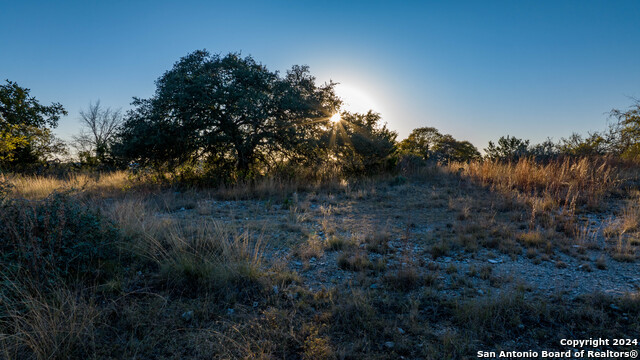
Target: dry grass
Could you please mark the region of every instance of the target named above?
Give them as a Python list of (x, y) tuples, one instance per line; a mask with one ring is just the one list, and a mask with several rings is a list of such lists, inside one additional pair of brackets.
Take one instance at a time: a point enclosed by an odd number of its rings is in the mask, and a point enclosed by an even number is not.
[[(416, 268), (417, 267), (410, 266), (404, 267), (384, 277), (384, 280), (387, 286), (393, 289), (404, 291), (412, 290), (424, 284), (424, 280)], [(429, 286), (433, 282), (433, 278), (429, 277)]]
[(525, 246), (530, 247), (540, 247), (544, 245), (546, 241), (543, 235), (540, 231), (528, 231), (518, 235), (518, 240), (522, 242)]
[(86, 191), (100, 197), (107, 197), (122, 192), (126, 187), (131, 185), (128, 174), (122, 171), (102, 174), (98, 173), (90, 175), (82, 174), (74, 174), (65, 179), (46, 176), (34, 176), (12, 175), (4, 177), (0, 174), (0, 182), (4, 180), (13, 186), (13, 197), (20, 197), (28, 199), (40, 199), (46, 197), (54, 191), (60, 191), (73, 189)]
[(566, 205), (574, 201), (592, 207), (597, 207), (604, 196), (616, 188), (619, 183), (619, 177), (615, 167), (611, 165), (608, 159), (573, 159), (567, 158), (562, 160), (552, 161), (546, 164), (541, 164), (530, 158), (522, 158), (516, 162), (482, 161), (476, 161), (468, 163), (449, 163), (449, 171), (458, 172), (475, 180), (484, 185), (492, 186), (498, 190), (508, 193), (515, 190), (527, 197), (549, 197), (536, 206), (544, 208), (550, 207), (548, 198), (552, 199), (556, 205)]
[(4, 284), (10, 287), (11, 298), (7, 297), (5, 292), (0, 293), (0, 297), (2, 301), (3, 316), (0, 320), (0, 354), (7, 359), (26, 359), (30, 358), (41, 359), (60, 359), (81, 358), (90, 354), (94, 345), (93, 341), (95, 328), (94, 324), (99, 316), (99, 312), (94, 302), (63, 286), (59, 286), (51, 293), (43, 293), (31, 285), (5, 279)]
[(306, 241), (302, 243), (296, 248), (295, 253), (297, 256), (304, 260), (308, 260), (312, 258), (317, 258), (321, 257), (324, 253), (325, 245), (319, 237), (315, 234), (311, 234)]
[(343, 251), (339, 256), (337, 260), (338, 266), (342, 269), (352, 271), (363, 271), (374, 267), (368, 256), (365, 252), (361, 251)]
[(611, 219), (603, 230), (604, 235), (609, 238), (616, 236), (629, 235), (637, 232), (640, 227), (640, 206), (637, 199), (633, 199), (628, 201), (626, 205), (623, 208), (620, 214), (615, 219)]
[(159, 269), (158, 277), (167, 288), (182, 292), (203, 292), (222, 297), (235, 296), (245, 289), (255, 289), (263, 277), (262, 250), (262, 236), (255, 237), (247, 230), (240, 230), (235, 225), (216, 220), (212, 220), (208, 217), (200, 218), (170, 216), (170, 213), (189, 207), (198, 213), (197, 204), (193, 199), (203, 194), (189, 193), (183, 196), (174, 192), (165, 192), (160, 194), (136, 194), (107, 203), (103, 207), (103, 212), (117, 224), (124, 239), (122, 243), (126, 250), (147, 261)]
[[(635, 317), (622, 318), (611, 304), (632, 315), (640, 309), (637, 299), (626, 305), (613, 296), (595, 304), (567, 299), (556, 301), (534, 292), (511, 289), (517, 285), (496, 266), (485, 262), (501, 251), (515, 258), (522, 256), (524, 247), (530, 262), (553, 261), (558, 267), (569, 266), (546, 252), (551, 242), (568, 247), (576, 243), (588, 249), (598, 228), (582, 225), (573, 205), (590, 201), (568, 183), (553, 191), (555, 185), (527, 185), (496, 178), (482, 183), (516, 196), (498, 196), (470, 181), (431, 169), (422, 179), (411, 175), (409, 183), (365, 182), (363, 186), (342, 182), (327, 191), (319, 184), (300, 186), (294, 182), (270, 180), (218, 189), (164, 189), (160, 191), (122, 191), (109, 199), (89, 198), (119, 228), (120, 244), (131, 259), (114, 264), (120, 268), (93, 288), (72, 289), (66, 284), (45, 296), (32, 293), (23, 297), (32, 311), (20, 311), (17, 301), (8, 318), (0, 306), (0, 358), (107, 358), (113, 354), (126, 358), (467, 358), (481, 350), (504, 349), (516, 342), (528, 348), (554, 348), (553, 336), (627, 333), (638, 327)], [(622, 226), (613, 233), (608, 255), (579, 259), (598, 269), (616, 268), (615, 253), (629, 260), (637, 225)], [(71, 187), (69, 183), (56, 183), (48, 189)], [(533, 165), (528, 171), (543, 171), (546, 165)], [(260, 200), (229, 202), (214, 199), (256, 199)], [(631, 223), (635, 213), (631, 208), (625, 213)], [(100, 180), (83, 189), (99, 189)], [(446, 262), (430, 261), (429, 252), (434, 260), (447, 255)], [(555, 229), (562, 221), (566, 235)], [(297, 231), (281, 231), (283, 223)], [(315, 256), (319, 261), (312, 266), (306, 263)], [(255, 231), (265, 232), (257, 237), (250, 235)], [(305, 267), (295, 263), (305, 258)]]

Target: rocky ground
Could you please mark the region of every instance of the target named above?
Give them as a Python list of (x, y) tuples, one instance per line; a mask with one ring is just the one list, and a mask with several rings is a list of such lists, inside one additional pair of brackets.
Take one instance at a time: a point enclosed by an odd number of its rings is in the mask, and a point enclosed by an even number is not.
[[(616, 242), (603, 236), (604, 220), (613, 217), (611, 213), (588, 213), (577, 216), (588, 229), (587, 237), (599, 246), (585, 245), (583, 239), (569, 237), (562, 233), (545, 234), (551, 246), (529, 247), (518, 240), (519, 234), (528, 232), (529, 222), (526, 206), (515, 203), (505, 205), (502, 196), (468, 183), (441, 179), (424, 182), (413, 182), (396, 185), (373, 183), (352, 190), (348, 187), (328, 193), (296, 193), (282, 203), (265, 200), (201, 200), (194, 206), (156, 215), (188, 221), (203, 219), (220, 222), (260, 235), (265, 257), (269, 262), (284, 262), (303, 279), (302, 285), (311, 290), (362, 282), (370, 283), (370, 289), (382, 289), (385, 269), (415, 268), (421, 277), (435, 277), (439, 291), (450, 296), (466, 296), (470, 294), (488, 296), (520, 286), (531, 292), (543, 295), (562, 295), (571, 298), (595, 292), (620, 295), (637, 290), (640, 284), (636, 261), (617, 261), (605, 250)], [(365, 278), (357, 272), (339, 265), (339, 256), (347, 252), (363, 255), (373, 264), (384, 263), (382, 271), (377, 271)], [(346, 244), (331, 250), (331, 240)]]

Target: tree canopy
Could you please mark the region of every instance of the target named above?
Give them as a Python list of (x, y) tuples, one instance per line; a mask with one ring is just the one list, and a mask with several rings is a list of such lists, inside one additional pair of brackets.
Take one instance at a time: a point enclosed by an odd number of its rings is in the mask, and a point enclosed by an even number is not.
[(269, 70), (249, 56), (243, 57), (233, 52), (223, 57), (200, 50), (183, 57), (156, 82), (157, 88), (154, 96), (149, 99), (134, 99), (135, 109), (128, 114), (120, 133), (117, 149), (125, 158), (171, 170), (186, 163), (202, 162), (217, 168), (235, 168), (240, 176), (249, 176), (272, 156), (294, 157), (323, 126), (321, 119), (327, 119), (338, 107), (340, 103), (333, 90), (334, 83), (317, 86), (307, 66), (294, 66), (283, 76)]
[(67, 115), (66, 111), (58, 102), (47, 106), (43, 105), (34, 97), (30, 95), (30, 89), (20, 87), (17, 83), (7, 80), (5, 85), (0, 85), (0, 164), (7, 165), (24, 165), (47, 160), (52, 154), (64, 151), (64, 144), (53, 136), (51, 129), (56, 127), (61, 115)]
[(501, 160), (514, 160), (529, 154), (529, 140), (523, 140), (515, 137), (507, 136), (501, 136), (496, 144), (489, 140), (488, 148), (484, 149), (487, 158), (494, 160), (498, 159)]
[(458, 141), (451, 135), (447, 134), (443, 135), (436, 128), (430, 127), (421, 127), (413, 130), (408, 137), (400, 142), (398, 146), (400, 153), (413, 155), (421, 157), (426, 160), (445, 161), (467, 161), (481, 157), (478, 151), (469, 141)]
[(388, 170), (392, 165), (390, 156), (395, 152), (397, 133), (387, 128), (381, 121), (380, 114), (370, 111), (365, 114), (342, 112), (340, 121), (323, 134), (323, 146), (327, 151), (326, 159), (334, 161), (348, 174), (374, 174), (384, 170)]

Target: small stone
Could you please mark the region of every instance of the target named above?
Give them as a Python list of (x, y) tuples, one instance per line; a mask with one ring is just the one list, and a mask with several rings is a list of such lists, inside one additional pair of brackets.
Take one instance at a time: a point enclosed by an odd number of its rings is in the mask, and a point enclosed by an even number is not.
[(188, 312), (184, 312), (181, 316), (184, 321), (188, 322), (192, 320), (193, 318), (193, 311), (186, 311)]
[(385, 347), (389, 348), (393, 348), (395, 344), (394, 342), (389, 341), (384, 343)]
[(314, 262), (317, 260), (315, 259), (317, 258), (313, 257), (308, 261), (310, 262)]
[(402, 328), (398, 327), (397, 329), (400, 334), (405, 334), (405, 332)]
[(488, 259), (488, 262), (492, 264), (496, 264), (501, 263), (501, 260), (499, 259)]
[(293, 263), (294, 265), (299, 267), (303, 265), (302, 262), (298, 261), (294, 261)]

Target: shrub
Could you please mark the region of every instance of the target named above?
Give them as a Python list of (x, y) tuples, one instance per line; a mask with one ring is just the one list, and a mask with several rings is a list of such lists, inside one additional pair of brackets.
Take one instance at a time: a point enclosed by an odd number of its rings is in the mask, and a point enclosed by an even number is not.
[(101, 276), (104, 262), (116, 254), (114, 242), (117, 236), (116, 228), (99, 214), (78, 203), (69, 193), (55, 193), (44, 199), (37, 201), (5, 199), (0, 205), (0, 274), (17, 276), (28, 274), (40, 284), (47, 283), (51, 284), (56, 277), (86, 279)]

